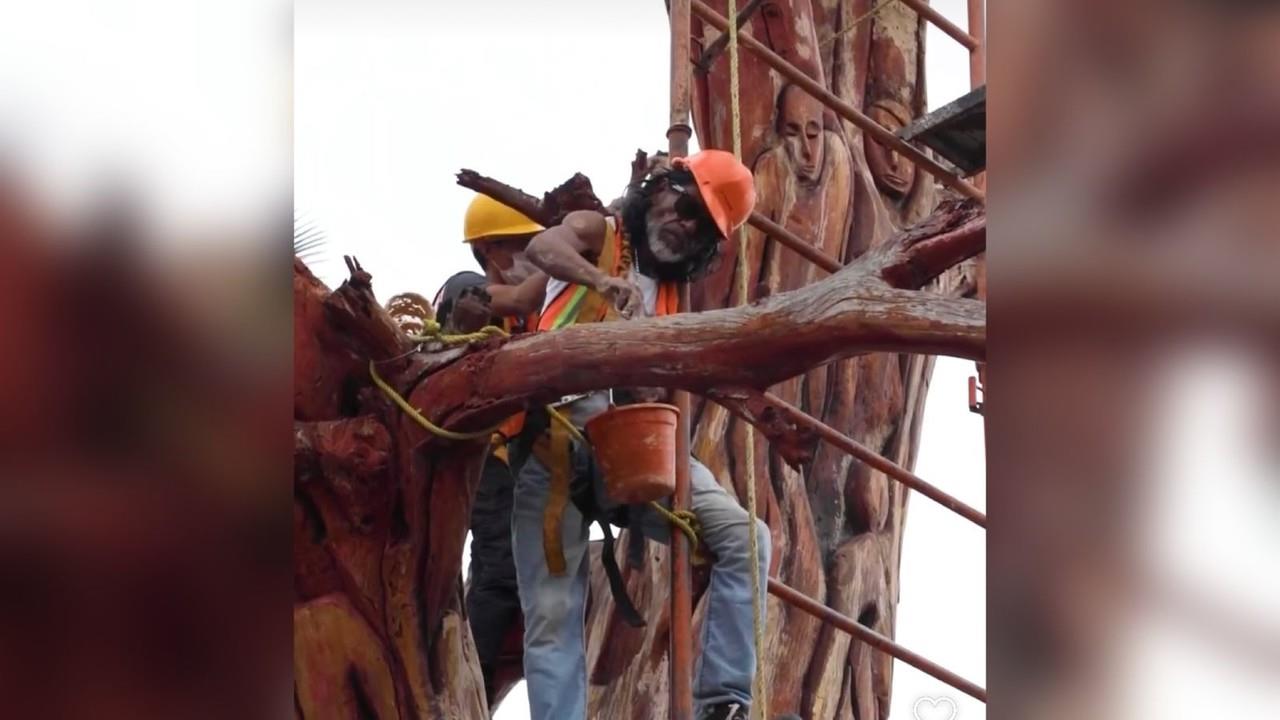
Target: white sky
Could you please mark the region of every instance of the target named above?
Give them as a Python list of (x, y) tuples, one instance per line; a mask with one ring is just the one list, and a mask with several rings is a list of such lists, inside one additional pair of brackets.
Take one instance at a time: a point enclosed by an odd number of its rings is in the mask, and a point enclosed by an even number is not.
[[(465, 166), (538, 195), (581, 170), (606, 202), (622, 192), (634, 150), (666, 148), (669, 30), (661, 2), (459, 3), (449, 4), (387, 0), (361, 3), (301, 0), (295, 6), (294, 180), (296, 212), (319, 224), (328, 235), (327, 260), (313, 269), (333, 287), (346, 276), (341, 255), (355, 255), (372, 275), (380, 298), (408, 290), (431, 296), (449, 274), (475, 266), (461, 239), (462, 216), (472, 194), (454, 183), (454, 173)], [(911, 500), (903, 552), (897, 641), (985, 687), (985, 535), (982, 530), (919, 495)], [(978, 509), (985, 510), (985, 466), (981, 419), (967, 410), (967, 377), (975, 372), (971, 363), (941, 357), (937, 364), (926, 409), (917, 473)], [(952, 698), (959, 718), (985, 718), (984, 705), (899, 661), (895, 667), (892, 717), (910, 718), (918, 698)], [(968, 52), (932, 28), (927, 41), (930, 106), (945, 104), (968, 90)], [(495, 716), (499, 720), (528, 718), (524, 686), (513, 691)], [(967, 25), (964, 0), (934, 0), (933, 5), (962, 27)]]
[(8, 3), (0, 27), (0, 163), (12, 164), (45, 205), (66, 216), (84, 210), (107, 185), (124, 186), (143, 203), (146, 220), (169, 248), (214, 239), (223, 246), (262, 243), (262, 226), (280, 214), (289, 203), (290, 144), (289, 105), (290, 5), (283, 0), (225, 0), (216, 3), (167, 0), (43, 0), (33, 3)]

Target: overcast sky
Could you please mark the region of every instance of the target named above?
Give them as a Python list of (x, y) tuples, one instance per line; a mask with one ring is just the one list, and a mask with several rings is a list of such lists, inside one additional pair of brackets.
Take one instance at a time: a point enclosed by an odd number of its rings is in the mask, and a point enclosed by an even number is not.
[[(328, 237), (327, 259), (313, 269), (333, 287), (346, 276), (341, 255), (355, 255), (372, 275), (380, 299), (407, 290), (431, 296), (449, 274), (475, 266), (461, 239), (462, 218), (472, 193), (455, 185), (454, 172), (468, 167), (539, 195), (580, 170), (591, 178), (598, 194), (607, 201), (622, 193), (635, 149), (666, 149), (669, 31), (662, 3), (562, 1), (552, 3), (376, 1), (300, 0), (295, 6), (294, 177), (296, 211), (323, 228)], [(918, 495), (910, 501), (901, 572), (898, 642), (985, 686), (985, 536), (982, 530)], [(985, 469), (981, 418), (967, 411), (967, 382), (973, 363), (940, 358), (927, 404), (917, 472), (928, 481), (985, 512)], [(927, 40), (930, 106), (945, 104), (968, 90), (968, 54), (948, 37), (932, 29)], [(893, 718), (910, 718), (919, 698), (952, 698), (962, 719), (985, 717), (985, 706), (899, 661), (894, 672)], [(512, 693), (495, 716), (500, 720), (529, 717), (523, 684)], [(936, 0), (932, 3), (961, 26), (967, 25), (964, 0)]]

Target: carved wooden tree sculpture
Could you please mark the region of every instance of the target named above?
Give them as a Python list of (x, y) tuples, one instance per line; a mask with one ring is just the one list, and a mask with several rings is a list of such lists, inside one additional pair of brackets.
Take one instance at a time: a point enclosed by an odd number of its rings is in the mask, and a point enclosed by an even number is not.
[[(461, 607), (461, 551), (486, 443), (445, 441), (423, 430), (371, 385), (368, 363), (437, 424), (464, 431), (488, 427), (528, 403), (593, 388), (646, 385), (689, 388), (752, 420), (789, 461), (803, 466), (811, 461), (812, 441), (789, 425), (758, 391), (843, 357), (874, 351), (908, 351), (982, 359), (985, 345), (985, 307), (976, 301), (912, 291), (984, 248), (985, 222), (980, 210), (969, 204), (948, 204), (929, 222), (866, 253), (842, 272), (797, 291), (778, 294), (747, 307), (659, 319), (587, 326), (510, 340), (492, 339), (470, 348), (415, 348), (373, 296), (369, 275), (352, 262), (352, 278), (332, 293), (295, 260), (295, 640), (296, 710), (298, 717), (486, 718), (482, 683)], [(660, 617), (665, 565), (655, 563), (632, 584), (653, 617), (636, 642), (622, 633), (609, 640), (608, 662), (594, 651), (595, 672), (621, 678), (651, 663), (660, 664), (666, 641)], [(625, 713), (600, 717), (657, 717), (665, 711), (663, 675), (657, 674), (643, 701)], [(599, 621), (611, 617), (608, 595), (594, 588), (592, 648), (600, 647)]]
[[(969, 202), (936, 203), (932, 181), (843, 122), (743, 51), (741, 80), (744, 159), (757, 175), (760, 211), (849, 265), (833, 277), (754, 230), (748, 234), (752, 305), (737, 309), (735, 243), (726, 246), (724, 263), (694, 288), (695, 315), (582, 327), (511, 340), (492, 339), (468, 348), (417, 350), (372, 296), (369, 276), (352, 263), (352, 279), (332, 293), (295, 261), (295, 633), (296, 711), (299, 718), (487, 718), (482, 682), (462, 609), (460, 559), (485, 443), (444, 441), (423, 430), (371, 385), (368, 363), (434, 422), (459, 430), (487, 428), (523, 406), (573, 392), (616, 386), (677, 386), (696, 393), (694, 451), (725, 485), (745, 497), (741, 464), (748, 420), (756, 425), (756, 474), (761, 514), (773, 531), (775, 577), (892, 637), (906, 496), (902, 486), (789, 425), (759, 392), (766, 389), (903, 465), (913, 464), (933, 353), (982, 360), (985, 346), (985, 306), (960, 296), (959, 265), (985, 248), (985, 222), (981, 208)], [(912, 11), (893, 3), (849, 29), (873, 8), (872, 0), (781, 0), (764, 3), (744, 30), (886, 125), (908, 121), (924, 109), (922, 27)], [(892, 660), (771, 598), (765, 662), (772, 713), (795, 712), (813, 720), (883, 718), (888, 714)], [(667, 716), (667, 550), (651, 543), (646, 568), (626, 571), (630, 593), (649, 624), (631, 629), (617, 617), (598, 562), (593, 567), (588, 633), (592, 716), (620, 720)], [(695, 123), (702, 146), (731, 148), (727, 62), (723, 56), (695, 80)], [(542, 201), (464, 170), (460, 183), (490, 191), (545, 223), (573, 208), (600, 206), (585, 179), (577, 176)], [(719, 33), (694, 19), (694, 58)], [(516, 659), (499, 673), (512, 683), (520, 674)]]

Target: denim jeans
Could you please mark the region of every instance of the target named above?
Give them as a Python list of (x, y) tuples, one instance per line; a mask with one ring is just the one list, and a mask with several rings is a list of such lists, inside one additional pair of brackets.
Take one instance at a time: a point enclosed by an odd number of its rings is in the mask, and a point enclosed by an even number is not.
[[(586, 720), (587, 686), (584, 633), (584, 616), (588, 584), (588, 526), (579, 510), (570, 502), (564, 510), (561, 534), (567, 573), (554, 578), (548, 571), (543, 550), (543, 512), (549, 492), (550, 472), (534, 457), (529, 457), (517, 475), (512, 526), (513, 546), (522, 608), (525, 616), (524, 663), (532, 720)], [(697, 707), (730, 700), (749, 705), (756, 659), (754, 655), (748, 514), (737, 501), (720, 487), (708, 469), (691, 456), (692, 507), (700, 520), (703, 538), (716, 557), (712, 569), (694, 688)], [(664, 517), (647, 508), (640, 524), (646, 537), (668, 543), (671, 529)], [(770, 550), (768, 529), (757, 519), (762, 612), (764, 607)]]
[(520, 620), (520, 605), (510, 534), (514, 480), (508, 465), (497, 456), (486, 457), (471, 516), (472, 537), (469, 576), (465, 599), (469, 621), (489, 701), (492, 705), (495, 693), (494, 671), (505, 637)]

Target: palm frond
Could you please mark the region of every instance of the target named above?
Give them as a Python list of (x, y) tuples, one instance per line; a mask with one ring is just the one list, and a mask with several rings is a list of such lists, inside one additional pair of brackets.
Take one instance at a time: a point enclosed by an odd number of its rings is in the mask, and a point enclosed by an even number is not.
[(294, 221), (293, 254), (308, 264), (313, 264), (324, 259), (324, 250), (327, 242), (327, 238), (323, 230), (314, 222), (295, 215)]

